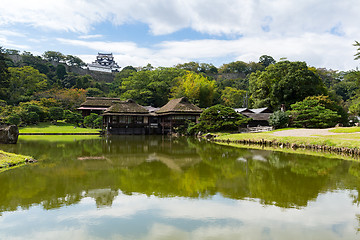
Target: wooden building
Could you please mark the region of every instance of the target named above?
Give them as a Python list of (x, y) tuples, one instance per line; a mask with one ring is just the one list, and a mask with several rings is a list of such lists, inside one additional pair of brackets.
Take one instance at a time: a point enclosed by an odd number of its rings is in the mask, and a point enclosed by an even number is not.
[(198, 122), (198, 120), (202, 111), (199, 107), (190, 103), (186, 97), (171, 100), (157, 111), (155, 112), (158, 117), (160, 122), (161, 132), (162, 134), (171, 133), (173, 132), (174, 128), (184, 125), (187, 121)]
[(85, 102), (81, 104), (81, 105), (77, 110), (81, 111), (83, 116), (84, 117), (90, 115), (91, 113), (102, 114), (105, 110), (111, 106), (112, 106), (114, 101), (120, 101), (120, 99), (119, 98), (115, 98), (95, 97), (87, 97)]
[(129, 134), (127, 135), (145, 134), (149, 134), (150, 120), (149, 118), (152, 116), (147, 109), (131, 100), (121, 101), (114, 102), (112, 106), (107, 109), (103, 114), (103, 126), (108, 134), (120, 135)]

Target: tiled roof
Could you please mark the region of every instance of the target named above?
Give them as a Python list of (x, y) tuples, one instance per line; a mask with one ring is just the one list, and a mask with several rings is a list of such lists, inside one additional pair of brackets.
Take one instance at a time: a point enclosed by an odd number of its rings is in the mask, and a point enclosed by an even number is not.
[(187, 98), (183, 97), (184, 98), (180, 98), (171, 100), (165, 105), (159, 109), (156, 113), (160, 114), (169, 113), (200, 113), (203, 111), (198, 107), (190, 103)]
[(250, 118), (251, 118), (256, 121), (261, 121), (263, 120), (268, 121), (271, 114), (272, 113), (241, 113), (244, 115)]
[(265, 108), (249, 109), (249, 110), (257, 114), (260, 113), (271, 113), (271, 110), (269, 108), (265, 107)]

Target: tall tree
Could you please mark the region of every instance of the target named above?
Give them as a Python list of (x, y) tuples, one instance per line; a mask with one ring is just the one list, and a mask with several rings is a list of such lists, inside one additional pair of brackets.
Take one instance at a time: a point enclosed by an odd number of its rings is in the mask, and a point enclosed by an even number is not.
[(357, 49), (357, 53), (353, 56), (355, 56), (355, 60), (356, 60), (360, 59), (360, 42), (356, 41), (355, 42), (353, 45), (353, 46), (358, 47)]
[(260, 63), (265, 67), (266, 67), (272, 64), (275, 64), (276, 62), (273, 57), (266, 55), (262, 55), (259, 59), (259, 63)]
[(1, 46), (0, 49), (0, 99), (4, 100), (5, 99), (7, 98), (7, 92), (10, 85), (9, 75), (8, 68), (6, 64), (6, 56), (4, 52), (3, 52), (4, 50)]
[(44, 52), (43, 56), (45, 60), (50, 61), (60, 62), (65, 60), (66, 59), (65, 55), (62, 54), (62, 53), (55, 51), (48, 51)]
[(288, 107), (296, 102), (301, 101), (307, 96), (326, 95), (327, 91), (322, 81), (318, 75), (309, 69), (305, 62), (299, 62), (281, 61), (267, 67), (265, 71), (261, 72), (252, 73), (249, 79), (249, 87), (252, 101), (254, 102), (254, 107), (270, 107), (274, 109), (279, 108), (281, 104), (285, 104)]

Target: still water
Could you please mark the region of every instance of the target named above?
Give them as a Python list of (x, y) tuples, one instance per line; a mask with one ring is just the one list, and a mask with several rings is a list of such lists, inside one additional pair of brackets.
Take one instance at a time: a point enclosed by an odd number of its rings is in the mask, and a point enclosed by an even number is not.
[(76, 140), (71, 137), (60, 137), (52, 138), (39, 136), (35, 137), (20, 137), (17, 145), (0, 145), (1, 150), (33, 156), (39, 163), (8, 171), (0, 174), (0, 239), (267, 239), (328, 239), (360, 239), (360, 210), (359, 206), (360, 167), (359, 162), (267, 151), (233, 148), (187, 138), (171, 138), (159, 136), (125, 136)]

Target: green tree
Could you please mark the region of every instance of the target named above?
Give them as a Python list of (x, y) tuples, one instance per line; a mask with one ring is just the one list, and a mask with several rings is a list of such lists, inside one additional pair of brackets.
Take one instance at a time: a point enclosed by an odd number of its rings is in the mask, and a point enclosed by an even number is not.
[(20, 68), (8, 68), (10, 75), (10, 84), (8, 94), (9, 92), (9, 97), (8, 102), (15, 103), (19, 102), (25, 97), (31, 96), (35, 93), (47, 89), (47, 79), (46, 75), (42, 74), (37, 70), (29, 66), (25, 66)]
[(85, 117), (84, 120), (84, 124), (86, 127), (95, 128), (100, 128), (101, 126), (102, 120), (102, 116), (100, 116), (94, 113), (89, 114), (91, 115)]
[(65, 110), (64, 112), (64, 116), (65, 122), (74, 124), (79, 125), (83, 120), (83, 118), (81, 114), (74, 112), (69, 111), (71, 110)]
[(206, 132), (229, 131), (237, 130), (242, 125), (246, 124), (250, 119), (238, 113), (232, 108), (221, 105), (215, 105), (204, 110), (199, 119), (199, 123), (190, 129), (191, 134), (195, 133), (199, 131)]
[(326, 108), (326, 104), (322, 103), (321, 100), (317, 99), (313, 97), (308, 97), (304, 99), (304, 100), (291, 105), (292, 110), (288, 112), (292, 121), (292, 125), (296, 127), (315, 128), (322, 128), (331, 127), (335, 126), (338, 122), (340, 120), (341, 116), (336, 113), (338, 112)]
[(66, 68), (63, 64), (59, 64), (56, 68), (56, 76), (59, 77), (57, 78), (61, 80), (65, 79), (66, 74), (67, 76)]
[(2, 47), (0, 47), (0, 99), (2, 99), (4, 100), (8, 98), (8, 89), (10, 85), (10, 77), (7, 65), (5, 61), (6, 60), (6, 56)]
[(13, 125), (19, 125), (21, 121), (21, 119), (19, 115), (14, 113), (12, 114), (6, 119), (6, 123)]
[(54, 121), (55, 121), (55, 124), (58, 120), (62, 120), (64, 116), (64, 112), (63, 108), (59, 107), (50, 107), (49, 110), (49, 118)]
[(67, 55), (65, 58), (66, 62), (69, 66), (74, 66), (81, 67), (86, 65), (79, 57), (71, 55)]
[(174, 68), (160, 68), (150, 71), (142, 71), (134, 72), (127, 78), (121, 80), (121, 84), (119, 88), (122, 93), (122, 99), (133, 99), (138, 103), (142, 105), (151, 105), (156, 107), (160, 107), (166, 104), (170, 97), (170, 91), (173, 86), (177, 83), (177, 78), (185, 74), (186, 71)]
[(273, 57), (266, 55), (262, 55), (259, 59), (259, 63), (263, 65), (265, 68), (270, 65), (273, 64), (277, 63), (276, 62)]
[(254, 103), (254, 107), (270, 107), (274, 109), (279, 108), (281, 104), (285, 104), (287, 108), (292, 104), (299, 101), (302, 101), (305, 97), (324, 94), (328, 93), (320, 77), (308, 68), (305, 62), (299, 62), (281, 61), (267, 67), (265, 71), (261, 72), (251, 73), (249, 80), (249, 87), (251, 98)]
[(246, 96), (246, 91), (242, 90), (240, 90), (230, 87), (225, 87), (225, 88), (221, 93), (221, 99), (224, 105), (230, 107), (242, 107), (244, 103), (244, 100)]
[(271, 114), (269, 118), (269, 122), (270, 126), (274, 127), (276, 129), (287, 127), (289, 122), (289, 117), (288, 113), (278, 110)]
[(173, 86), (172, 93), (173, 97), (177, 98), (182, 97), (187, 97), (190, 101), (195, 103), (202, 107), (208, 107), (212, 105), (214, 97), (216, 90), (216, 83), (214, 80), (210, 80), (206, 77), (200, 74), (197, 74), (193, 72), (187, 72), (187, 74), (183, 76), (178, 78), (178, 82), (174, 88)]
[(55, 51), (48, 51), (44, 52), (43, 56), (45, 60), (49, 61), (60, 62), (64, 61), (66, 59), (65, 55), (62, 54), (62, 53)]
[(356, 57), (353, 59), (357, 60), (360, 59), (360, 43), (358, 41), (354, 41), (356, 42), (352, 45), (359, 48), (357, 48), (357, 52), (354, 56)]

